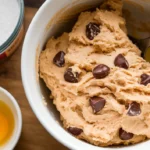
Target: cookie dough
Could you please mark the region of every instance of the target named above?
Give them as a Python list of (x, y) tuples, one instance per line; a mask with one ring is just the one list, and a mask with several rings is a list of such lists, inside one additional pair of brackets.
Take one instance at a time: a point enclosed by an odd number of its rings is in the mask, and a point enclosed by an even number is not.
[(52, 38), (47, 42), (46, 49), (40, 54), (40, 76), (45, 82), (47, 86), (52, 92), (53, 102), (60, 113), (60, 117), (66, 130), (79, 139), (83, 139), (95, 145), (101, 146), (118, 145), (122, 144), (126, 145), (140, 142), (150, 137), (150, 64), (143, 59), (140, 55), (140, 51), (137, 46), (133, 44), (128, 37), (124, 19), (122, 17), (122, 5), (120, 0), (110, 0), (102, 5), (100, 9), (97, 8), (95, 12), (82, 12), (77, 22), (70, 33), (65, 33), (56, 39)]

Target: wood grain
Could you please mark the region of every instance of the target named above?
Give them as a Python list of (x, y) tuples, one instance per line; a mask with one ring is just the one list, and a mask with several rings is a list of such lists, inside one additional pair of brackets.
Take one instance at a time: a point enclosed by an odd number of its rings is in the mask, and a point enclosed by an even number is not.
[[(0, 64), (0, 86), (8, 90), (17, 100), (21, 108), (23, 119), (23, 127), (21, 137), (15, 149), (16, 150), (63, 150), (67, 150), (67, 149), (50, 136), (47, 132), (42, 126), (37, 119), (33, 113), (29, 105), (25, 95), (21, 79), (21, 59), (22, 43), (20, 46), (10, 59), (6, 62), (2, 64)], [(37, 10), (37, 9), (30, 8), (26, 8), (25, 11), (25, 29), (26, 31), (31, 21)]]
[(41, 6), (45, 1), (46, 0), (24, 0), (25, 5), (31, 7), (37, 7), (37, 8)]

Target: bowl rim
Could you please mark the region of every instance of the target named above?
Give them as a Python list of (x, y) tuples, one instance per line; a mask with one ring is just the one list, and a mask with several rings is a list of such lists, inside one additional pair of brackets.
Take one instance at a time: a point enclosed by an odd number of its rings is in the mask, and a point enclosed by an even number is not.
[[(17, 122), (18, 126), (17, 131), (15, 135), (9, 138), (12, 139), (10, 138), (14, 137), (14, 139), (10, 145), (9, 144), (8, 148), (12, 150), (13, 148), (14, 150), (14, 148), (18, 142), (21, 135), (22, 127), (22, 115), (21, 110), (16, 100), (12, 95), (13, 94), (11, 94), (6, 90), (4, 88), (0, 87), (0, 93), (2, 93), (6, 95), (13, 104), (14, 107), (17, 113), (18, 121)], [(7, 146), (7, 142), (6, 145)], [(4, 147), (5, 149), (5, 146)]]

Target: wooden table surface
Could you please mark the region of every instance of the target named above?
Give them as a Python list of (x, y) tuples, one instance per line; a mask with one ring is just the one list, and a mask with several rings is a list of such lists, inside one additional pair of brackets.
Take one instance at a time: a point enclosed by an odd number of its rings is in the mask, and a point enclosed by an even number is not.
[[(52, 137), (49, 134), (42, 126), (37, 119), (32, 111), (30, 106), (25, 95), (21, 79), (21, 61), (22, 43), (20, 46), (10, 59), (6, 62), (2, 64), (0, 64), (0, 86), (1, 86), (10, 92), (17, 100), (20, 106), (22, 113), (23, 120), (23, 124), (22, 133), (19, 141), (15, 149), (16, 150), (67, 150), (67, 148), (66, 148), (59, 143)], [(37, 10), (37, 8), (32, 8), (26, 7), (25, 10), (25, 29), (26, 31), (31, 21)], [(25, 0), (29, 2), (31, 1), (29, 0)], [(39, 0), (41, 2), (45, 0)], [(39, 5), (41, 3), (38, 3), (38, 7)]]

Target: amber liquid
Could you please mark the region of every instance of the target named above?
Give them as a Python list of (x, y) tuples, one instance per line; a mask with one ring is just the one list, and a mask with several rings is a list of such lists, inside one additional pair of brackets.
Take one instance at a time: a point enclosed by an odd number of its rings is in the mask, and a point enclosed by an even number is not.
[(2, 146), (9, 140), (12, 135), (14, 128), (15, 120), (14, 122), (14, 117), (11, 110), (4, 102), (0, 101), (0, 146)]

